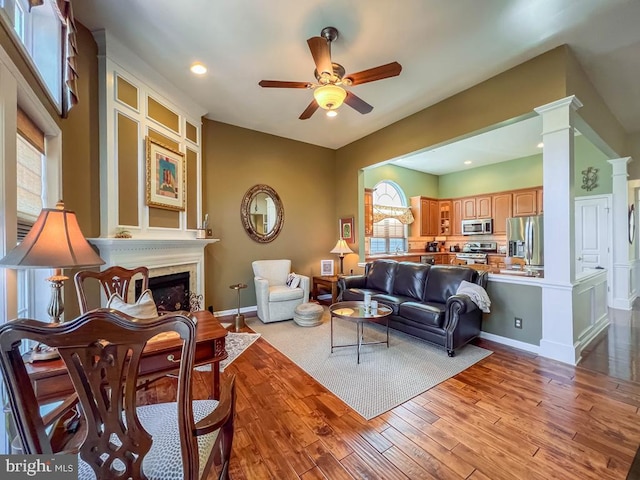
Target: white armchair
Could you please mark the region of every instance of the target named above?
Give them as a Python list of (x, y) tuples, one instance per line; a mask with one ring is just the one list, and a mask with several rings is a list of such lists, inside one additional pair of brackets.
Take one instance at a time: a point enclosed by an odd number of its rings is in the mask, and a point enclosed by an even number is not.
[(287, 278), (291, 270), (291, 260), (260, 260), (252, 262), (257, 304), (257, 315), (262, 322), (266, 323), (291, 319), (294, 317), (294, 309), (301, 304), (309, 301), (310, 281), (309, 277), (297, 274), (300, 278), (300, 282), (297, 288), (290, 288), (287, 284)]

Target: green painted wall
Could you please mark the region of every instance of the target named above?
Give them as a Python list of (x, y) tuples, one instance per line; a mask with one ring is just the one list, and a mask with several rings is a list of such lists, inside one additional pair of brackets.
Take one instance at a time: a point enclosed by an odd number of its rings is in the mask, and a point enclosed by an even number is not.
[(433, 197), (437, 198), (438, 192), (438, 176), (437, 176), (389, 164), (378, 167), (364, 170), (364, 184), (366, 188), (372, 188), (378, 183), (383, 180), (391, 180), (398, 184), (404, 192), (408, 200), (410, 197), (419, 195)]
[(467, 170), (439, 176), (439, 198), (454, 198), (524, 188), (541, 186), (543, 182), (542, 177), (542, 154), (536, 155)]
[[(528, 285), (511, 284), (489, 281), (487, 287), (487, 292), (491, 300), (491, 313), (483, 315), (482, 331), (538, 346), (542, 337), (542, 291), (540, 287)], [(514, 316), (522, 319), (522, 330), (514, 327)]]
[[(364, 178), (365, 186), (370, 188), (383, 179), (393, 180), (401, 186), (408, 197), (420, 195), (438, 198), (453, 198), (540, 186), (542, 185), (542, 153), (531, 156), (439, 176), (432, 175), (392, 165), (388, 165), (364, 170)], [(575, 196), (599, 195), (612, 193), (612, 168), (605, 155), (584, 136), (577, 136), (575, 140), (574, 148), (575, 164)], [(591, 191), (581, 188), (583, 181), (583, 172), (589, 167), (598, 168), (598, 186)]]
[[(237, 293), (228, 286), (242, 282), (249, 286), (241, 292), (241, 306), (256, 306), (255, 291), (251, 261), (261, 259), (291, 259), (293, 271), (307, 276), (320, 274), (320, 259), (333, 259), (337, 262), (339, 257), (329, 253), (337, 241), (339, 233), (338, 217), (355, 216), (355, 210), (343, 211), (337, 210), (334, 198), (335, 154), (333, 150), (222, 123), (203, 118), (203, 212), (208, 213), (215, 238), (219, 238), (220, 242), (207, 246), (205, 252), (206, 269), (205, 306), (212, 305), (216, 311), (233, 309), (237, 304)], [(247, 190), (257, 184), (267, 184), (278, 193), (284, 207), (284, 224), (279, 236), (270, 243), (262, 244), (251, 239), (243, 229), (240, 213), (241, 201)], [(357, 244), (350, 247), (355, 251), (359, 250)], [(346, 260), (357, 255), (347, 255)], [(358, 229), (357, 218), (354, 228)]]
[[(607, 161), (607, 157), (588, 140), (583, 136), (575, 137), (574, 148), (575, 193), (576, 197), (605, 194), (612, 194), (612, 166)], [(598, 183), (597, 187), (590, 191), (582, 188), (584, 175), (583, 173), (589, 166), (598, 169)]]

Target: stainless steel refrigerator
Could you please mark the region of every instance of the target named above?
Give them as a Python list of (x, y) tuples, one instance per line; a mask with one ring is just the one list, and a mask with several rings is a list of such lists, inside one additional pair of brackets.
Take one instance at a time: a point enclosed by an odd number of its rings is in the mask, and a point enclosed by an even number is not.
[(527, 264), (536, 267), (540, 267), (544, 266), (543, 215), (537, 216), (507, 218), (507, 236), (508, 252), (509, 256), (524, 258)]

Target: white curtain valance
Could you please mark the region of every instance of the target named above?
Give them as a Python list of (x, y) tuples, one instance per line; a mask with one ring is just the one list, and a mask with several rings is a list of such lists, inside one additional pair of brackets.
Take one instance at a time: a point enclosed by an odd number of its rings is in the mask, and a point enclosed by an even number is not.
[(410, 207), (403, 207), (380, 205), (373, 205), (373, 222), (376, 223), (388, 218), (395, 218), (403, 224), (410, 224), (414, 222), (414, 218), (411, 211)]

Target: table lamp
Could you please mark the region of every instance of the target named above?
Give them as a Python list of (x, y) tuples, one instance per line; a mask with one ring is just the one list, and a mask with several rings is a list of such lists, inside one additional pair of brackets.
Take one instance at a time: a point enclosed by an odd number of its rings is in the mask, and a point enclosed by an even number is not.
[(64, 205), (61, 200), (53, 209), (42, 209), (35, 223), (22, 242), (10, 251), (5, 257), (0, 260), (0, 266), (18, 269), (45, 268), (51, 268), (55, 269), (54, 275), (46, 279), (51, 283), (52, 294), (48, 312), (52, 322), (58, 323), (64, 310), (63, 300), (61, 290), (64, 281), (69, 278), (62, 274), (62, 268), (73, 268), (99, 266), (105, 263), (86, 240), (79, 227), (75, 212), (64, 209)]
[(344, 239), (340, 238), (333, 249), (329, 252), (332, 253), (339, 254), (340, 262), (340, 275), (344, 274), (343, 273), (343, 260), (345, 254), (354, 253), (349, 247)]

